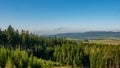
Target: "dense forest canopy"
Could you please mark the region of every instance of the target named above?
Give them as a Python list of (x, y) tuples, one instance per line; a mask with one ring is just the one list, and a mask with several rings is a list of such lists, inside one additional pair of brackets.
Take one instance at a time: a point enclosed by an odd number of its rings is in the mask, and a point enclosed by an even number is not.
[(79, 42), (81, 43), (71, 40), (63, 39), (65, 38), (49, 37), (39, 36), (28, 32), (23, 30), (20, 33), (17, 29), (16, 31), (11, 25), (6, 29), (4, 30), (0, 30), (0, 68), (53, 68), (61, 66), (66, 66), (64, 65), (70, 66), (73, 68), (81, 67), (84, 68), (119, 68), (120, 66), (120, 45), (112, 45), (103, 44), (85, 43)]

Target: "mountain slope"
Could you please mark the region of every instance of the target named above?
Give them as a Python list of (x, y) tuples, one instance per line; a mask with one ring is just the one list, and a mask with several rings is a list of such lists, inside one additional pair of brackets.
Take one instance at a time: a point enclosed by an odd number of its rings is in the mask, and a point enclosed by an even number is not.
[(77, 33), (63, 33), (52, 35), (50, 36), (53, 37), (62, 37), (73, 38), (77, 38), (90, 39), (99, 39), (112, 38), (120, 38), (120, 32), (113, 32), (99, 31), (91, 31), (91, 32)]

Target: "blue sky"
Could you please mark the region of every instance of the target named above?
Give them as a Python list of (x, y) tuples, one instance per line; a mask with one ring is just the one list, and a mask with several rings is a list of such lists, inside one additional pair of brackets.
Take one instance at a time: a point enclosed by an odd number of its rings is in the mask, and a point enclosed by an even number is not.
[(31, 32), (33, 32), (43, 34), (49, 34), (60, 33), (71, 32), (75, 32), (94, 31), (120, 31), (120, 0), (0, 0), (0, 28), (4, 29), (8, 27), (8, 25), (12, 25), (15, 29), (19, 29), (19, 30), (23, 29), (28, 30)]

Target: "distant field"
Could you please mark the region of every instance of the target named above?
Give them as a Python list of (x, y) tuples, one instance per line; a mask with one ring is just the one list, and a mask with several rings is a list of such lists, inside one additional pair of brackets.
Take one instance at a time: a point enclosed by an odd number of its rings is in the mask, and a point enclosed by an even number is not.
[(65, 38), (68, 40), (72, 40), (77, 42), (81, 42), (90, 43), (102, 44), (115, 45), (120, 45), (120, 39), (91, 39), (89, 40), (85, 39), (87, 40), (83, 39), (71, 38)]
[(84, 42), (84, 40), (83, 39), (71, 38), (66, 38), (67, 40), (76, 41), (78, 43)]
[(90, 43), (102, 44), (115, 45), (120, 45), (120, 40), (112, 39), (108, 40), (89, 40), (89, 44)]

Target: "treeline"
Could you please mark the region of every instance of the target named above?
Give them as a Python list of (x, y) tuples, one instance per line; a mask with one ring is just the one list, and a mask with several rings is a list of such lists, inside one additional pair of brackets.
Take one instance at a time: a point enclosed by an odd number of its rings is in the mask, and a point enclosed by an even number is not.
[[(22, 50), (27, 50), (29, 54), (33, 53), (33, 55), (39, 58), (49, 59), (53, 56), (51, 55), (53, 52), (53, 47), (57, 45), (61, 45), (60, 46), (63, 44), (68, 43), (74, 43), (76, 42), (66, 40), (62, 38), (58, 38), (54, 37), (50, 38), (50, 37), (39, 36), (35, 34), (29, 33), (29, 31), (23, 31), (25, 30), (20, 31), (16, 30), (10, 25), (9, 26), (7, 29), (3, 30), (0, 29), (0, 45), (6, 47), (4, 48), (8, 48), (12, 50), (13, 49), (20, 48)], [(49, 57), (45, 56), (48, 55), (49, 55)]]
[(43, 36), (39, 36), (36, 34), (29, 33), (29, 31), (24, 31), (23, 29), (20, 33), (19, 31), (14, 29), (10, 24), (9, 27), (6, 29), (2, 31), (0, 28), (0, 44), (3, 45), (12, 45), (10, 46), (15, 47), (19, 45), (20, 45), (21, 48), (26, 48), (33, 47), (35, 45), (41, 45), (45, 47), (48, 46), (53, 47), (55, 45), (62, 45), (64, 43), (72, 43), (74, 42), (70, 41), (60, 38), (55, 38), (57, 37), (52, 38), (48, 37), (50, 38), (47, 38)]
[(62, 66), (66, 65), (71, 66), (74, 68), (78, 67), (85, 68), (119, 68), (120, 66), (120, 45), (109, 45), (101, 44), (83, 43), (79, 43), (75, 41), (72, 40), (72, 41), (61, 38), (51, 37), (53, 38), (47, 37), (39, 36), (28, 32), (23, 30), (20, 32), (18, 30), (14, 30), (10, 25), (8, 28), (2, 31), (1, 29), (0, 32), (0, 68), (21, 68), (53, 68), (54, 66), (58, 66), (62, 65)]

